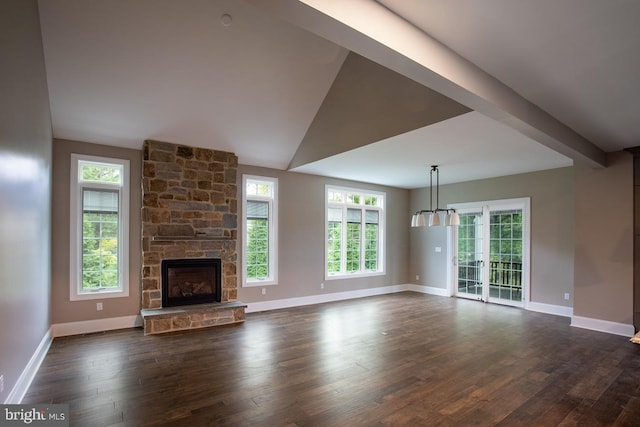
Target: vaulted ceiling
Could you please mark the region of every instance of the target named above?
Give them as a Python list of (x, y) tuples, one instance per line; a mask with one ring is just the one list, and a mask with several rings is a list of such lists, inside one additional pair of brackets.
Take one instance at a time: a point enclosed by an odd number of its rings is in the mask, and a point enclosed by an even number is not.
[(579, 162), (602, 168), (605, 152), (640, 145), (640, 85), (636, 79), (640, 72), (640, 2), (617, 0), (512, 1), (508, 0), (353, 0), (336, 2), (323, 0), (39, 0), (54, 137), (140, 149), (146, 138), (236, 152), (241, 163), (410, 188), (427, 185), (428, 165), (440, 164), (442, 184), (566, 166)]

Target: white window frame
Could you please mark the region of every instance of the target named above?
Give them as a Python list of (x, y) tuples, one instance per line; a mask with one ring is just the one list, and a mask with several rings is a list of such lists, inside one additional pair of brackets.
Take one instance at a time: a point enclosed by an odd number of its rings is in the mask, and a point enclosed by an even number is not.
[[(385, 256), (386, 250), (386, 193), (378, 191), (356, 188), (331, 185), (327, 184), (325, 187), (325, 196), (324, 247), (324, 269), (325, 281), (353, 278), (380, 276), (386, 274)], [(376, 271), (363, 271), (362, 269), (356, 272), (346, 272), (346, 244), (341, 246), (342, 253), (341, 260), (342, 265), (340, 273), (329, 273), (328, 268), (328, 216), (329, 208), (343, 208), (343, 218), (347, 218), (347, 209), (362, 209), (363, 213), (361, 217), (364, 225), (365, 218), (364, 211), (369, 210), (378, 210), (379, 214), (378, 268)], [(380, 202), (380, 206), (372, 206), (363, 204), (353, 204), (346, 201), (346, 194), (359, 194), (363, 199), (367, 196), (375, 196), (379, 198)], [(365, 227), (361, 227), (361, 268), (365, 260), (365, 238)], [(343, 202), (329, 202), (329, 191), (343, 192)], [(347, 221), (342, 222), (342, 237), (347, 235), (346, 227)]]
[[(243, 175), (242, 188), (243, 199), (242, 208), (243, 234), (243, 245), (242, 258), (243, 262), (242, 275), (242, 279), (243, 287), (252, 287), (274, 285), (278, 284), (278, 178), (250, 175)], [(247, 278), (247, 250), (248, 238), (247, 215), (247, 201), (256, 201), (267, 202), (269, 205), (269, 218), (268, 222), (269, 232), (269, 236), (268, 247), (269, 277), (262, 279)], [(246, 189), (249, 182), (261, 183), (270, 185), (272, 189), (272, 196), (270, 197), (255, 195), (248, 195)]]
[[(75, 301), (124, 297), (129, 297), (129, 225), (130, 171), (130, 164), (129, 160), (77, 154), (73, 153), (71, 157), (70, 180), (70, 300)], [(119, 287), (115, 289), (102, 289), (90, 291), (82, 291), (82, 254), (83, 220), (82, 193), (84, 188), (117, 190), (119, 199), (118, 268), (118, 279)], [(115, 165), (123, 168), (122, 185), (91, 182), (83, 182), (80, 178), (80, 162)]]

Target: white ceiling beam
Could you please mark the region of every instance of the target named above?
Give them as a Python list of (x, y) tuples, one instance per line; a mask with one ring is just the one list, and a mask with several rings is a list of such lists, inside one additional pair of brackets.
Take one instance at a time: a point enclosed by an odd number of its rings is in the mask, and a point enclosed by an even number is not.
[(596, 167), (606, 166), (606, 154), (598, 147), (496, 79), (409, 23), (374, 1), (365, 0), (246, 0), (251, 3), (283, 19), (383, 65), (510, 127), (538, 142), (581, 163)]

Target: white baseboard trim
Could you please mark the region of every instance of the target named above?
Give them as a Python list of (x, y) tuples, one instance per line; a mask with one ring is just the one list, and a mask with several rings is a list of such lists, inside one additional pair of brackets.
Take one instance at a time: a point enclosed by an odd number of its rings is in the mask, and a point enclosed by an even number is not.
[(573, 308), (571, 307), (561, 306), (549, 304), (534, 302), (529, 301), (526, 305), (526, 310), (555, 315), (572, 318), (573, 314)]
[(143, 323), (140, 314), (120, 317), (100, 319), (84, 321), (72, 322), (53, 324), (51, 327), (53, 338), (64, 336), (76, 335), (80, 334), (100, 332), (104, 331), (122, 329), (137, 327), (141, 327)]
[(267, 301), (261, 302), (247, 303), (247, 307), (245, 311), (249, 313), (273, 310), (287, 308), (331, 302), (365, 297), (378, 295), (389, 294), (408, 290), (408, 285), (395, 285), (393, 286), (388, 286), (350, 291), (330, 293), (310, 296)]
[(19, 404), (21, 403), (44, 359), (50, 347), (53, 340), (52, 338), (51, 329), (49, 329), (45, 334), (34, 353), (27, 364), (25, 368), (19, 377), (15, 385), (6, 397), (4, 404)]
[(447, 297), (451, 297), (450, 296), (447, 289), (443, 288), (438, 288), (434, 287), (417, 285), (413, 284), (408, 284), (408, 290), (420, 293)]
[(624, 336), (629, 338), (634, 336), (635, 332), (634, 326), (631, 324), (626, 324), (614, 322), (598, 319), (579, 316), (572, 316), (571, 322), (571, 326), (612, 334)]

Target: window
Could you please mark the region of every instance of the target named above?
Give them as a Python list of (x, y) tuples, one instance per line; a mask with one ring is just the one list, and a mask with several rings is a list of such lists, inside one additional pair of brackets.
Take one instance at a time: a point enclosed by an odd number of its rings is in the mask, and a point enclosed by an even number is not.
[(128, 296), (129, 198), (129, 160), (123, 160), (72, 154), (71, 161), (70, 217), (71, 221), (70, 273), (71, 279), (70, 300), (77, 300)]
[(243, 253), (244, 277), (244, 286), (252, 286), (272, 285), (277, 283), (277, 179), (253, 176), (243, 176), (243, 189), (244, 246)]
[(361, 190), (326, 186), (326, 279), (350, 277), (356, 275), (363, 276), (384, 274), (383, 254), (384, 206), (385, 194)]

